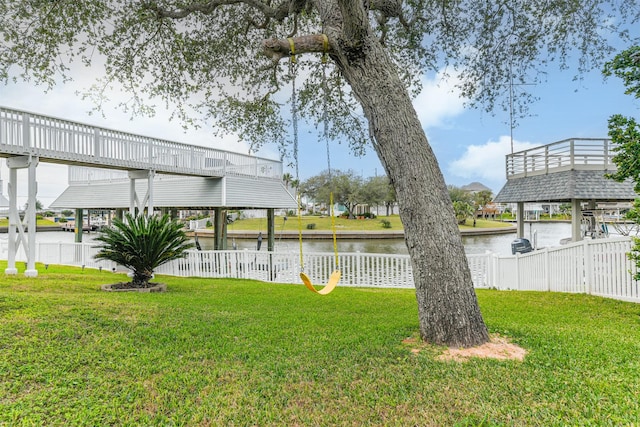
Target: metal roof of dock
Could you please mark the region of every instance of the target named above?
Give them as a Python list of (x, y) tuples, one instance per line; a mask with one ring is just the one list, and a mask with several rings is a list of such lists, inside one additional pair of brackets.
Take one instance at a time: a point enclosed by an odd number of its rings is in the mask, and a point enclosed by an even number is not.
[[(282, 182), (232, 176), (221, 178), (214, 178), (175, 176), (156, 176), (154, 183), (154, 206), (158, 208), (207, 209), (218, 207), (238, 209), (263, 209), (272, 208), (293, 209), (297, 208), (297, 201), (287, 190)], [(53, 209), (116, 209), (129, 207), (130, 201), (129, 197), (130, 183), (127, 179), (114, 180), (108, 181), (95, 181), (88, 183), (71, 182), (67, 189), (49, 206)], [(135, 185), (137, 193), (144, 193), (147, 183), (136, 181)]]

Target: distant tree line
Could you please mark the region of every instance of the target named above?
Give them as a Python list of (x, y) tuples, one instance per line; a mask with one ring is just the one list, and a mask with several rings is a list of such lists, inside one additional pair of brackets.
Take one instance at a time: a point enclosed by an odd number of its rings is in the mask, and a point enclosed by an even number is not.
[(355, 208), (359, 205), (366, 205), (372, 207), (385, 206), (387, 217), (391, 214), (393, 207), (396, 203), (396, 196), (387, 176), (376, 176), (364, 178), (351, 170), (344, 171), (340, 170), (326, 170), (301, 182), (298, 188), (300, 194), (315, 205), (329, 206), (332, 192), (334, 202), (345, 207), (347, 215), (351, 218), (355, 218)]
[[(287, 186), (297, 187), (301, 195), (311, 202), (315, 205), (328, 206), (331, 192), (333, 192), (333, 202), (344, 206), (350, 218), (355, 217), (355, 208), (359, 205), (366, 205), (370, 207), (385, 206), (387, 217), (391, 214), (393, 207), (397, 201), (393, 187), (386, 176), (376, 176), (364, 178), (352, 170), (332, 170), (330, 174), (326, 170), (299, 183), (292, 179), (291, 174), (285, 174), (283, 180)], [(467, 220), (473, 218), (477, 211), (481, 210), (491, 203), (493, 196), (492, 192), (488, 190), (473, 193), (451, 184), (448, 188), (458, 224), (466, 224)]]

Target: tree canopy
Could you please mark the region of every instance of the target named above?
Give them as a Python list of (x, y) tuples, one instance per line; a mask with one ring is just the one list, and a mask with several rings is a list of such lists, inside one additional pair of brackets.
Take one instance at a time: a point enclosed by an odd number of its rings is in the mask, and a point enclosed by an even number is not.
[(473, 216), (475, 210), (474, 207), (474, 198), (473, 194), (458, 187), (449, 184), (448, 189), (449, 197), (453, 203), (453, 207), (456, 218), (458, 224), (466, 224), (467, 219)]
[[(605, 176), (620, 182), (630, 178), (634, 183), (634, 189), (636, 193), (640, 193), (640, 142), (640, 124), (632, 117), (628, 117), (621, 114), (615, 114), (609, 120), (609, 134), (614, 145), (615, 156), (611, 159), (616, 165), (618, 170)], [(608, 76), (614, 75), (622, 79), (626, 88), (625, 93), (640, 99), (640, 46), (633, 46), (618, 54), (612, 61), (606, 64), (603, 73)], [(640, 280), (640, 242), (640, 238), (633, 236), (633, 246), (627, 257), (636, 264), (636, 273), (632, 272), (634, 280)], [(632, 207), (625, 215), (625, 219), (632, 221), (636, 224), (640, 224), (640, 199), (636, 198)]]
[[(638, 161), (640, 157), (640, 124), (632, 117), (628, 117), (621, 114), (615, 114), (609, 120), (609, 135), (615, 145), (614, 149), (616, 153), (612, 160), (617, 166), (616, 172), (606, 175), (618, 182), (630, 178), (634, 181), (636, 193), (640, 193), (640, 165)], [(626, 88), (625, 93), (640, 99), (640, 46), (634, 46), (620, 53), (611, 61), (605, 65), (604, 74), (608, 76), (614, 75), (622, 79)]]
[(354, 207), (358, 204), (364, 202), (362, 190), (363, 186), (363, 179), (352, 170), (345, 171), (333, 170), (331, 172), (325, 171), (304, 181), (301, 185), (301, 193), (309, 197), (316, 202), (323, 203), (328, 206), (332, 192), (334, 202), (343, 205), (351, 217)]
[(375, 206), (384, 205), (387, 209), (387, 217), (390, 213), (390, 209), (392, 208), (396, 201), (395, 191), (391, 185), (387, 176), (373, 176), (365, 180), (362, 190), (363, 196), (363, 202), (373, 207)]
[(372, 208), (383, 204), (389, 208), (395, 203), (395, 194), (386, 176), (375, 176), (364, 179), (353, 170), (344, 171), (338, 170), (332, 170), (330, 174), (327, 170), (306, 180), (300, 185), (300, 192), (315, 202), (328, 204), (330, 199), (330, 193), (333, 193), (334, 202), (341, 204), (345, 207), (350, 217), (354, 216), (353, 211), (357, 204), (365, 204)]
[[(303, 35), (329, 33), (329, 55), (353, 42), (354, 34), (342, 31), (355, 21), (368, 18), (373, 31), (392, 59), (396, 71), (412, 94), (419, 93), (423, 74), (445, 70), (445, 75), (458, 77), (463, 97), (491, 112), (497, 102), (507, 108), (508, 83), (513, 75), (516, 101), (523, 109), (532, 98), (526, 92), (531, 86), (517, 84), (542, 80), (549, 65), (555, 62), (562, 68), (568, 67), (570, 49), (579, 52), (579, 71), (600, 65), (613, 54), (612, 41), (631, 38), (623, 25), (639, 18), (637, 0), (578, 1), (514, 0), (488, 2), (484, 0), (441, 1), (381, 0), (362, 2), (357, 0), (305, 1), (298, 0), (266, 1), (209, 0), (205, 1), (145, 0), (133, 2), (113, 0), (89, 1), (56, 0), (12, 1), (0, 1), (0, 80), (23, 79), (54, 86), (68, 78), (73, 63), (103, 68), (104, 73), (86, 93), (100, 108), (111, 85), (120, 84), (131, 97), (120, 106), (136, 114), (152, 114), (159, 105), (175, 106), (175, 114), (189, 124), (203, 119), (225, 132), (233, 132), (254, 145), (271, 142), (283, 146), (290, 141), (281, 137), (288, 133), (288, 90), (291, 77), (289, 66), (279, 58), (289, 55), (289, 50), (264, 52), (263, 40), (295, 38), (299, 54), (311, 50), (319, 55), (297, 55), (297, 73), (300, 78), (300, 115), (317, 125), (326, 117), (330, 120), (329, 138), (347, 140), (357, 153), (370, 138), (358, 99), (331, 60), (324, 64), (318, 59), (324, 48), (316, 43), (303, 44)], [(326, 92), (321, 67), (327, 67)]]

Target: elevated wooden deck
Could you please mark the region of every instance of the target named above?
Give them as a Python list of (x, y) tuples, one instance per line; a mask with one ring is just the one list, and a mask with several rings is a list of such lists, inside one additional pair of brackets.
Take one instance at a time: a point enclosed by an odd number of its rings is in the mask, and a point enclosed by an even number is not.
[(611, 161), (615, 153), (613, 150), (614, 146), (609, 139), (572, 138), (527, 150), (520, 151), (506, 156), (506, 183), (495, 198), (495, 202), (533, 202), (582, 200), (605, 201), (624, 201), (633, 200), (636, 196), (631, 181), (619, 182), (606, 178), (605, 174), (614, 172), (617, 166)]
[(615, 171), (616, 165), (611, 161), (614, 154), (612, 150), (613, 146), (611, 139), (581, 138), (573, 138), (560, 141), (507, 155), (506, 162), (506, 179), (512, 179), (571, 170)]
[[(206, 177), (243, 176), (263, 179), (282, 180), (282, 162), (248, 155), (128, 133), (13, 109), (0, 107), (0, 157), (33, 156), (44, 162), (126, 171), (137, 170), (151, 170), (157, 173)], [(78, 168), (74, 177), (78, 182), (104, 179), (95, 170)], [(122, 172), (114, 175), (120, 177)]]

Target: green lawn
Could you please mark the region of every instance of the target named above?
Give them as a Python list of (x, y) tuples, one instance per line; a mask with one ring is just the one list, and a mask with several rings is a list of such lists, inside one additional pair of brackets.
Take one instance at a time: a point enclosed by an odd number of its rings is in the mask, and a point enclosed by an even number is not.
[[(351, 231), (400, 231), (404, 229), (398, 215), (392, 215), (390, 216), (380, 216), (374, 219), (347, 219), (340, 217), (335, 219), (336, 230)], [(228, 225), (228, 231), (239, 230), (259, 231), (267, 229), (267, 222), (266, 218), (251, 218), (249, 219), (240, 219)], [(307, 231), (307, 224), (315, 224), (314, 230), (331, 230), (331, 218), (324, 216), (301, 216), (303, 231)], [(297, 231), (300, 226), (299, 220), (297, 216), (289, 217), (285, 220), (279, 216), (274, 219), (276, 231), (289, 230)], [(479, 228), (484, 228), (507, 227), (512, 225), (511, 223), (478, 219), (476, 225)], [(383, 228), (382, 223), (383, 220), (389, 221), (392, 228)], [(461, 228), (472, 228), (473, 220), (468, 220), (466, 226), (461, 226)]]
[[(60, 223), (58, 223), (45, 219), (37, 219), (36, 222), (36, 226), (41, 226), (60, 227)], [(8, 219), (6, 218), (0, 218), (0, 227), (8, 227)]]
[[(353, 231), (363, 230), (366, 231), (399, 231), (404, 229), (398, 215), (392, 215), (390, 216), (380, 216), (374, 219), (354, 219), (336, 218), (335, 222), (336, 230)], [(267, 227), (267, 223), (266, 218), (252, 218), (248, 219), (240, 219), (228, 225), (228, 230), (266, 231)], [(302, 216), (302, 223), (303, 231), (307, 231), (307, 224), (315, 224), (314, 230), (331, 230), (331, 218), (319, 216)], [(298, 231), (299, 227), (298, 217), (288, 217), (286, 221), (281, 217), (275, 217), (275, 226), (277, 231), (288, 230)], [(513, 223), (478, 219), (475, 227), (482, 228), (510, 227)], [(37, 225), (41, 227), (45, 226), (60, 227), (61, 223), (57, 223), (44, 219), (37, 219)], [(0, 227), (8, 227), (8, 219), (4, 218), (0, 218)], [(460, 226), (461, 229), (468, 229), (472, 228), (472, 220), (468, 220), (466, 225)], [(383, 228), (381, 220), (389, 221), (392, 228)]]
[(125, 279), (108, 272), (38, 265), (39, 277), (3, 276), (0, 285), (0, 425), (15, 426), (175, 425), (194, 426), (229, 425), (392, 425), (396, 426), (489, 425), (638, 425), (640, 421), (640, 305), (581, 295), (478, 290), (481, 307), (491, 332), (503, 335), (530, 351), (524, 362), (475, 359), (466, 363), (436, 361), (440, 348), (428, 347), (415, 356), (401, 340), (416, 334), (417, 314), (414, 292), (408, 290), (341, 288), (322, 298), (300, 286), (233, 280), (159, 278), (169, 285), (165, 294), (102, 293), (98, 285)]

